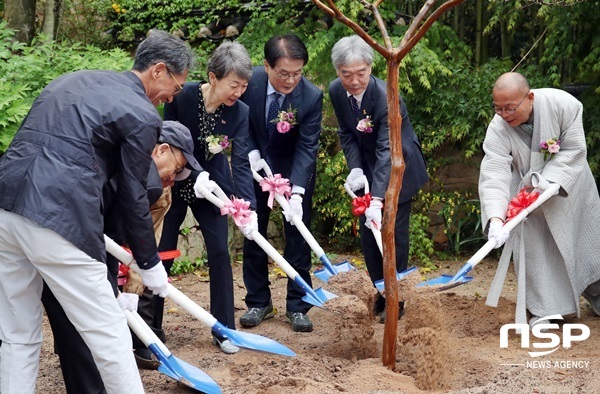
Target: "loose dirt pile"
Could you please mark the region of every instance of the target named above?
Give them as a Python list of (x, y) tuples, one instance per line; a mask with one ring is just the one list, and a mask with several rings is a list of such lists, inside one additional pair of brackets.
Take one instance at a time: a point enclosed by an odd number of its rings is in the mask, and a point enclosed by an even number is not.
[[(591, 329), (589, 340), (574, 343), (570, 349), (560, 347), (551, 355), (532, 360), (528, 353), (529, 349), (521, 349), (519, 337), (511, 333), (507, 350), (499, 348), (499, 331), (501, 326), (514, 321), (515, 280), (511, 268), (503, 295), (497, 308), (485, 307), (485, 297), (497, 263), (494, 259), (482, 262), (473, 272), (474, 282), (443, 292), (399, 290), (406, 301), (405, 314), (398, 323), (396, 362), (394, 371), (384, 367), (381, 361), (384, 326), (372, 314), (372, 300), (376, 293), (364, 271), (348, 275), (337, 275), (326, 284), (314, 279), (314, 287), (321, 287), (338, 295), (338, 299), (327, 302), (327, 310), (314, 308), (308, 313), (316, 328), (310, 333), (294, 333), (284, 316), (287, 279), (276, 275), (274, 267), (271, 288), (274, 305), (280, 310), (275, 317), (248, 331), (277, 341), (296, 351), (297, 357), (285, 357), (243, 349), (235, 355), (225, 355), (211, 343), (210, 330), (169, 300), (166, 304), (165, 318), (166, 344), (175, 356), (201, 369), (213, 378), (226, 394), (297, 394), (371, 393), (375, 394), (440, 392), (449, 393), (600, 393), (599, 353), (597, 349), (600, 321), (585, 300), (581, 302), (582, 314), (580, 320), (573, 316), (566, 316), (564, 323), (584, 323)], [(41, 394), (65, 393), (57, 358), (52, 351), (52, 334), (46, 321), (44, 327), (45, 338), (37, 391)], [(209, 309), (209, 285), (199, 273), (176, 277), (173, 284), (204, 308)], [(189, 393), (193, 391), (156, 371), (140, 371), (147, 393)], [(240, 317), (246, 309), (243, 299), (245, 294), (240, 264), (234, 264), (236, 318)], [(440, 262), (440, 270), (429, 275), (436, 277), (443, 273), (455, 273), (465, 261)], [(412, 274), (404, 285), (411, 289), (415, 288), (407, 281), (419, 281), (421, 277)], [(531, 343), (543, 341), (532, 337)]]

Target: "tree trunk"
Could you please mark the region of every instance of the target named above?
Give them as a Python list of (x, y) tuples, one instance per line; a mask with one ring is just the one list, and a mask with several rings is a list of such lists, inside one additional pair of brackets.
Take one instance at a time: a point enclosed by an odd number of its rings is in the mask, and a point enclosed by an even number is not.
[(483, 30), (483, 25), (482, 27), (483, 19), (483, 0), (477, 0), (476, 5), (476, 29), (475, 36), (476, 34), (475, 57), (475, 64), (478, 68), (482, 62), (482, 52)]
[(36, 0), (4, 0), (4, 13), (5, 19), (8, 23), (8, 27), (15, 30), (15, 39), (25, 43), (30, 44), (35, 34), (35, 22)]
[(383, 263), (384, 278), (393, 278), (393, 280), (385, 280), (386, 308), (386, 324), (384, 330), (382, 360), (383, 365), (391, 369), (395, 367), (396, 344), (397, 340), (398, 306), (398, 285), (396, 277), (395, 233), (395, 220), (397, 212), (399, 197), (402, 186), (405, 164), (403, 159), (401, 134), (402, 120), (399, 103), (399, 62), (390, 57), (387, 61), (387, 89), (388, 111), (389, 137), (391, 160), (391, 167), (390, 180), (385, 196), (385, 204), (382, 223)]
[(42, 27), (42, 32), (46, 35), (51, 39), (57, 39), (57, 30), (59, 25), (60, 19), (61, 0), (46, 0), (44, 11), (44, 19)]

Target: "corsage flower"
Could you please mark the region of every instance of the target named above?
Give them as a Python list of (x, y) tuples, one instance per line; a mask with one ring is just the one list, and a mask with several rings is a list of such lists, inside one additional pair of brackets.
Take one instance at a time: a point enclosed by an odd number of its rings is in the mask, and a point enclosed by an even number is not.
[(357, 127), (356, 127), (360, 132), (367, 133), (371, 133), (373, 130), (373, 124), (370, 115), (367, 115), (367, 116), (359, 121)]
[(287, 110), (280, 111), (277, 117), (271, 122), (276, 123), (276, 127), (279, 133), (283, 134), (289, 132), (293, 126), (297, 125), (296, 116), (297, 111), (292, 109), (291, 105)]
[(541, 141), (540, 144), (540, 153), (544, 153), (544, 160), (548, 160), (548, 157), (552, 158), (553, 155), (559, 152), (560, 148), (560, 140), (557, 138), (552, 138), (545, 141)]
[(206, 137), (205, 141), (207, 145), (207, 149), (205, 150), (206, 156), (207, 161), (211, 159), (215, 155), (227, 149), (231, 146), (231, 141), (234, 139), (229, 139), (229, 137), (225, 135), (211, 135)]

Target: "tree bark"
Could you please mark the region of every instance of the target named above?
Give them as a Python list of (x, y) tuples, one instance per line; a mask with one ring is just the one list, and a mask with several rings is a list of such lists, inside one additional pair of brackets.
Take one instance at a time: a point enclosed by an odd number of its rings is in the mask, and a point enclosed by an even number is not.
[(4, 14), (9, 28), (15, 29), (15, 39), (30, 45), (35, 33), (35, 22), (36, 0), (4, 0)]
[(46, 35), (51, 39), (57, 39), (57, 32), (60, 20), (60, 15), (62, 0), (46, 0), (44, 11), (44, 19), (42, 27), (42, 32)]

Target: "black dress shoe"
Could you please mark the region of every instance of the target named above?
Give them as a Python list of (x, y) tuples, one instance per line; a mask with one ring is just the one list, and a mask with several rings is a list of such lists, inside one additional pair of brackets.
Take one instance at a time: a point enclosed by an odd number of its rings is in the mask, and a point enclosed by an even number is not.
[[(405, 312), (404, 309), (404, 302), (400, 302), (399, 304), (398, 321), (403, 316)], [(386, 313), (385, 309), (384, 309), (380, 316), (379, 321), (379, 323), (384, 324), (386, 320)]]
[(378, 315), (385, 311), (385, 299), (382, 295), (378, 293), (373, 305), (373, 311), (374, 315)]
[(240, 324), (244, 327), (255, 327), (262, 323), (262, 321), (273, 317), (276, 313), (276, 309), (270, 303), (268, 306), (264, 307), (251, 308), (242, 315), (240, 319)]
[(309, 317), (305, 314), (300, 312), (291, 312), (287, 311), (286, 316), (287, 320), (292, 324), (293, 331), (298, 332), (311, 332), (313, 329), (313, 324)]

